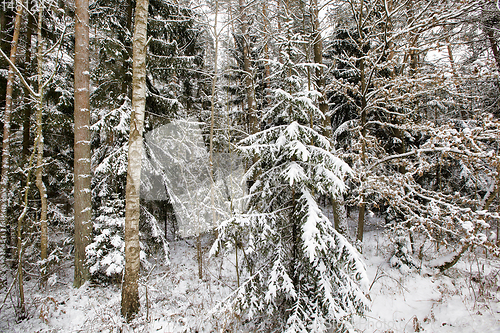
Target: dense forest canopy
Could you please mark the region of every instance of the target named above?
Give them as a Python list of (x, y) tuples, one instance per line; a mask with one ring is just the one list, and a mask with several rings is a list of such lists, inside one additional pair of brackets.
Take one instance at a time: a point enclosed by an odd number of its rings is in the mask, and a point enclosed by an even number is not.
[(444, 273), (470, 253), (485, 253), (491, 261), (498, 258), (500, 215), (500, 7), (497, 0), (278, 0), (274, 1), (192, 0), (77, 0), (4, 0), (0, 6), (0, 100), (2, 147), (0, 188), (0, 287), (16, 298), (16, 320), (28, 318), (23, 282), (34, 282), (47, 289), (63, 264), (74, 268), (74, 285), (123, 285), (121, 310), (125, 320), (132, 321), (140, 310), (138, 284), (154, 270), (158, 257), (165, 266), (172, 260), (169, 247), (180, 239), (195, 244), (199, 279), (204, 280), (206, 258), (235, 253), (235, 291), (214, 311), (247, 329), (274, 332), (323, 332), (335, 325), (336, 331), (353, 331), (352, 317), (369, 311), (369, 283), (363, 260), (365, 224), (373, 215), (381, 219), (392, 246), (386, 261), (403, 271), (421, 270), (424, 266)]

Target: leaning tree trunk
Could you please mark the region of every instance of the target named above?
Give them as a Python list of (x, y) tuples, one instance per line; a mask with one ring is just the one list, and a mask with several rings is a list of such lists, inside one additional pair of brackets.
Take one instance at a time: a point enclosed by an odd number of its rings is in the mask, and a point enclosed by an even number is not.
[[(6, 100), (3, 121), (3, 133), (2, 156), (1, 176), (0, 183), (0, 286), (6, 282), (6, 274), (7, 270), (6, 257), (6, 246), (8, 242), (6, 237), (7, 219), (8, 195), (8, 175), (10, 155), (10, 121), (12, 109), (12, 98), (15, 74), (13, 66), (9, 66), (6, 91)], [(19, 3), (17, 10), (14, 27), (13, 39), (11, 44), (10, 59), (12, 63), (15, 63), (16, 59), (17, 48), (22, 17), (23, 10), (23, 6)]]
[(141, 163), (142, 155), (144, 118), (146, 97), (146, 58), (147, 36), (148, 4), (148, 0), (137, 0), (135, 12), (135, 28), (133, 40), (133, 74), (132, 83), (133, 87), (132, 102), (132, 110), (129, 141), (126, 195), (125, 238), (125, 271), (122, 289), (121, 314), (129, 321), (133, 319), (139, 310), (139, 303), (138, 282), (140, 263), (139, 227), (140, 209), (140, 195)]
[(76, 0), (75, 42), (74, 89), (74, 190), (75, 251), (74, 286), (78, 288), (89, 279), (89, 272), (86, 262), (85, 248), (90, 244), (92, 232), (91, 209), (91, 159), (90, 136), (89, 83), (89, 23), (88, 0)]

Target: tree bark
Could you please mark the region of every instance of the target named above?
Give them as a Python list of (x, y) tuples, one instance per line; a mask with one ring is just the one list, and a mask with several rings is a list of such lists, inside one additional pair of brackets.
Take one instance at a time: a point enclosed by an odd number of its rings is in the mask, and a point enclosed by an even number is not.
[(122, 291), (121, 312), (127, 321), (131, 321), (139, 311), (139, 304), (138, 281), (140, 265), (139, 223), (140, 213), (140, 195), (141, 165), (143, 145), (142, 132), (143, 134), (146, 96), (146, 54), (147, 40), (148, 0), (137, 0), (135, 14), (135, 28), (133, 40), (133, 75), (132, 112), (130, 128), (126, 193), (125, 240), (125, 270)]
[(269, 45), (269, 41), (270, 37), (268, 33), (268, 24), (267, 7), (267, 3), (263, 1), (263, 18), (264, 22), (265, 42), (264, 48), (265, 70), (265, 89), (264, 93), (265, 99), (266, 104), (269, 104), (269, 100), (267, 96), (269, 90), (271, 86), (270, 81), (270, 66)]
[(90, 136), (89, 73), (89, 23), (88, 0), (76, 0), (75, 37), (74, 92), (74, 206), (75, 236), (74, 240), (75, 248), (74, 286), (78, 288), (89, 279), (89, 272), (86, 262), (86, 256), (85, 252), (86, 246), (90, 244), (92, 234), (91, 189), (91, 159)]
[[(319, 101), (319, 108), (324, 117), (323, 122), (323, 136), (330, 140), (332, 135), (331, 126), (331, 117), (328, 113), (329, 109), (328, 102), (326, 96), (326, 81), (324, 75), (324, 69), (321, 67), (316, 69), (315, 76), (317, 89), (321, 94)], [(313, 18), (313, 44), (314, 62), (319, 65), (323, 65), (323, 46), (321, 32), (320, 28), (318, 0), (313, 0), (312, 6)], [(342, 234), (346, 234), (341, 222), (340, 211), (341, 207), (338, 199), (332, 196), (331, 200), (334, 219), (334, 225), (336, 230)]]
[(42, 263), (41, 268), (41, 281), (42, 285), (45, 285), (46, 279), (46, 268), (48, 237), (47, 214), (47, 200), (46, 189), (42, 179), (43, 173), (43, 152), (44, 148), (43, 127), (43, 122), (42, 118), (43, 108), (44, 86), (42, 80), (43, 52), (42, 25), (43, 11), (43, 7), (40, 5), (38, 16), (38, 26), (37, 31), (38, 39), (37, 62), (38, 95), (36, 118), (37, 151), (36, 168), (36, 177), (35, 182), (39, 192), (41, 203), (39, 223), (41, 232), (40, 246), (41, 250), (41, 259)]
[[(8, 176), (10, 157), (10, 121), (12, 109), (12, 98), (15, 74), (13, 66), (9, 66), (6, 91), (6, 102), (4, 111), (3, 124), (2, 160), (0, 186), (0, 287), (6, 282), (6, 274), (7, 270), (6, 257), (7, 251), (6, 246), (8, 242), (6, 230), (7, 226), (8, 189), (9, 174)], [(12, 63), (15, 63), (20, 29), (23, 11), (23, 6), (18, 3), (14, 27), (13, 39), (11, 44), (10, 59)]]

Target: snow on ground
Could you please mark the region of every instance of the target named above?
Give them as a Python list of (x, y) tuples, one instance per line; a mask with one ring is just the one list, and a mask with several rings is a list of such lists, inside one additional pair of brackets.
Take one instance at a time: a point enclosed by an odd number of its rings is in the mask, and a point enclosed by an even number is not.
[[(120, 316), (120, 290), (117, 285), (97, 286), (87, 284), (79, 289), (72, 288), (72, 268), (61, 269), (57, 282), (43, 293), (32, 281), (26, 282), (26, 294), (29, 319), (16, 323), (14, 308), (16, 296), (9, 296), (0, 312), (0, 332), (202, 332), (218, 332), (224, 329), (224, 318), (214, 319), (210, 310), (224, 300), (236, 287), (234, 254), (209, 259), (205, 257), (204, 278), (199, 281), (195, 245), (189, 239), (171, 243), (171, 265), (167, 268), (159, 262), (153, 263), (153, 270), (145, 273), (140, 283), (141, 311), (137, 319), (131, 324), (124, 323)], [(500, 263), (497, 259), (485, 260), (483, 256), (471, 254), (444, 274), (429, 270), (403, 272), (388, 265), (391, 245), (380, 227), (381, 219), (372, 219), (365, 235), (364, 255), (371, 284), (370, 294), (371, 309), (365, 318), (355, 318), (354, 323), (358, 332), (500, 332)], [(0, 292), (0, 300), (5, 299), (5, 289)], [(207, 243), (204, 252), (209, 253)]]
[(402, 272), (398, 269), (391, 268), (387, 261), (387, 254), (390, 249), (390, 245), (386, 243), (387, 239), (376, 232), (368, 232), (365, 240), (368, 245), (365, 249), (368, 276), (372, 283), (370, 291), (371, 305), (371, 310), (365, 318), (356, 318), (356, 328), (362, 332), (500, 332), (500, 289), (499, 285), (500, 277), (500, 263), (497, 258), (492, 262), (471, 254), (443, 274), (423, 268), (421, 274), (415, 271), (411, 272)]

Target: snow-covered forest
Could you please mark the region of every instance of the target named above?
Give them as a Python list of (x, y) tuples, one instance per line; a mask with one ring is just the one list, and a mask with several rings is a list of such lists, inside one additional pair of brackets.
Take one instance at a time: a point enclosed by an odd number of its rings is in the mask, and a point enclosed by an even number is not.
[(0, 184), (0, 332), (498, 332), (500, 325), (500, 6), (499, 0), (33, 0), (2, 0), (0, 7), (0, 101), (2, 146)]

